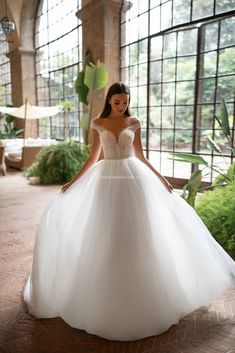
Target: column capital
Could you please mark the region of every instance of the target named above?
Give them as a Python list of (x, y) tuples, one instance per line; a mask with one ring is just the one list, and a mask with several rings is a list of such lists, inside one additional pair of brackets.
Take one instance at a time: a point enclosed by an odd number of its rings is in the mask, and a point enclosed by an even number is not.
[(122, 0), (95, 0), (97, 1), (92, 1), (85, 5), (79, 10), (77, 11), (76, 15), (79, 19), (83, 21), (92, 16), (94, 16), (94, 12), (98, 12), (97, 11), (102, 9), (109, 8), (110, 10), (111, 7), (117, 11), (120, 11), (122, 6)]

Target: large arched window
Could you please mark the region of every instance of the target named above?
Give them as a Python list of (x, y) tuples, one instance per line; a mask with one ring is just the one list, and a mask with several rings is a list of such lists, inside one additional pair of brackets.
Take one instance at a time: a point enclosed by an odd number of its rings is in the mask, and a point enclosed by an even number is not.
[[(206, 2), (195, 0), (190, 1), (172, 0), (153, 0), (149, 1), (139, 0), (132, 0), (133, 5), (122, 20), (121, 25), (122, 32), (121, 47), (121, 78), (130, 84), (132, 95), (132, 110), (142, 120), (143, 140), (146, 154), (159, 170), (165, 175), (177, 178), (189, 178), (191, 171), (191, 165), (172, 161), (168, 152), (179, 151), (201, 154), (210, 162), (223, 164), (226, 162), (216, 152), (212, 152), (208, 149), (206, 136), (210, 136), (218, 143), (222, 145), (227, 142), (215, 123), (214, 115), (218, 114), (221, 98), (225, 98), (231, 117), (231, 126), (234, 126), (235, 72), (235, 5), (233, 0), (213, 0)], [(227, 163), (234, 159), (227, 149), (225, 152)], [(210, 180), (215, 176), (211, 175), (206, 180)]]
[[(8, 44), (5, 40), (0, 38), (0, 106), (3, 106), (12, 105), (11, 81), (10, 65), (10, 61), (8, 57), (6, 55), (9, 49)], [(1, 118), (0, 121), (0, 130), (4, 130), (4, 122)]]
[[(69, 114), (69, 133), (71, 137), (80, 139), (80, 131), (79, 124), (80, 112), (78, 98), (77, 94), (75, 93), (74, 82), (77, 76), (78, 71), (81, 70), (82, 52), (82, 48), (81, 23), (75, 15), (80, 6), (80, 1), (52, 0), (41, 0), (37, 12), (35, 24), (36, 72), (37, 102), (40, 105), (55, 105), (61, 102), (72, 102), (74, 107)], [(64, 139), (65, 135), (65, 131), (64, 127), (65, 123), (65, 117), (62, 112), (57, 118), (43, 119), (39, 122), (39, 135), (42, 137), (51, 137), (59, 139)]]
[(6, 54), (7, 54), (9, 49), (8, 44), (6, 41), (0, 38), (0, 105), (4, 106), (13, 104), (12, 103), (11, 84), (10, 61)]

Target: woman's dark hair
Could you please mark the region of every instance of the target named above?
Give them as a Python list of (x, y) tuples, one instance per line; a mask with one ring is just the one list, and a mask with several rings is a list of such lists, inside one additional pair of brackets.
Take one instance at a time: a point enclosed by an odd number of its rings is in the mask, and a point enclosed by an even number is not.
[(131, 116), (131, 113), (129, 108), (130, 100), (130, 90), (128, 86), (125, 83), (121, 82), (114, 82), (109, 88), (106, 95), (104, 105), (99, 117), (104, 117), (102, 118), (108, 117), (111, 112), (111, 105), (109, 104), (109, 100), (113, 95), (118, 94), (124, 93), (128, 95), (129, 95), (129, 102), (126, 110), (124, 113), (125, 115), (130, 116)]

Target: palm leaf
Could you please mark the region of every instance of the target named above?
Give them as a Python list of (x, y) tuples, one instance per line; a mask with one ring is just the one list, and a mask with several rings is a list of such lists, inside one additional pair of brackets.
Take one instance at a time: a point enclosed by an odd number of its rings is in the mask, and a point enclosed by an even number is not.
[(195, 164), (209, 165), (208, 164), (208, 162), (202, 157), (197, 155), (191, 154), (180, 152), (168, 152), (172, 155), (178, 159), (183, 162), (189, 162)]
[(227, 137), (230, 137), (231, 135), (230, 131), (229, 120), (227, 108), (224, 98), (222, 98), (220, 106), (220, 111), (221, 127), (224, 133)]
[(220, 148), (213, 139), (209, 136), (207, 136), (209, 147), (212, 148), (210, 149), (215, 151), (219, 153), (220, 153), (222, 152)]

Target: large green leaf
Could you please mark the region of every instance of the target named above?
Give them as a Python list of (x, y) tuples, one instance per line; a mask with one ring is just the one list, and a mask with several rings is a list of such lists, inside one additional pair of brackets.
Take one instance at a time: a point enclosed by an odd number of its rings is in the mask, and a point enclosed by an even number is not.
[(100, 89), (104, 88), (108, 80), (108, 74), (105, 65), (99, 61), (98, 60), (97, 65), (96, 65), (90, 62), (89, 65), (86, 65), (85, 72), (84, 82), (87, 87), (92, 91), (96, 91)]
[(79, 71), (77, 78), (75, 82), (75, 87), (77, 94), (78, 92), (80, 102), (84, 103), (84, 104), (88, 105), (88, 101), (87, 98), (89, 90), (89, 89), (84, 83), (84, 79), (85, 73), (86, 72), (82, 71), (80, 73)]
[(86, 130), (88, 130), (89, 124), (89, 112), (85, 112), (82, 116), (80, 122), (80, 127)]
[(196, 171), (192, 173), (187, 185), (188, 194), (187, 201), (192, 207), (195, 207), (195, 202), (197, 193), (201, 185), (202, 177), (202, 172), (199, 170)]
[(195, 164), (196, 164), (208, 165), (208, 162), (202, 157), (197, 155), (191, 154), (180, 152), (168, 152), (175, 157), (177, 157), (177, 160), (181, 159), (180, 160), (183, 162), (189, 162)]
[(233, 183), (235, 182), (235, 162), (231, 164), (227, 172), (227, 177), (230, 182)]
[(222, 98), (220, 106), (220, 111), (221, 127), (224, 133), (227, 137), (230, 137), (231, 135), (230, 131), (229, 120), (227, 108), (224, 98)]
[(213, 139), (209, 136), (207, 136), (209, 147), (213, 150), (219, 153), (221, 153), (221, 149), (220, 148)]

